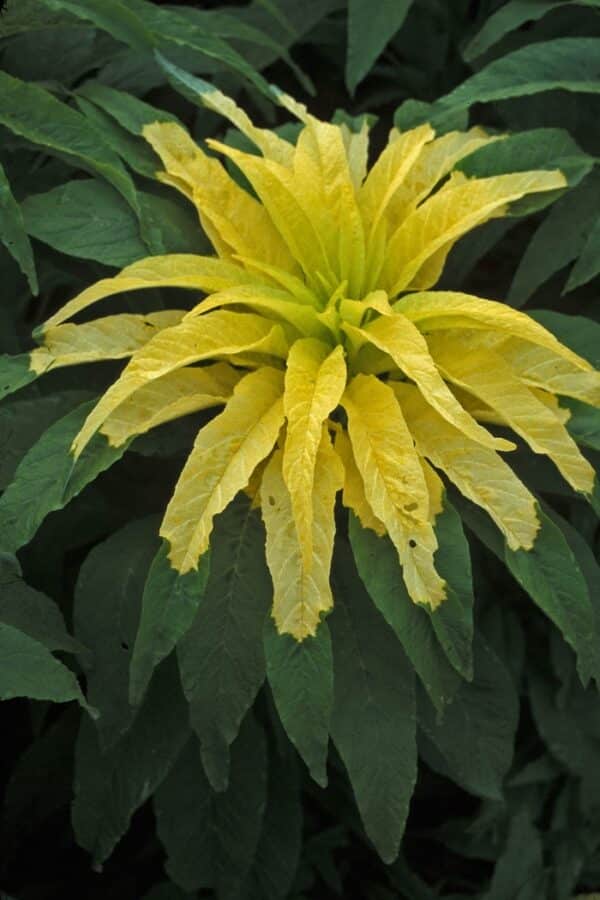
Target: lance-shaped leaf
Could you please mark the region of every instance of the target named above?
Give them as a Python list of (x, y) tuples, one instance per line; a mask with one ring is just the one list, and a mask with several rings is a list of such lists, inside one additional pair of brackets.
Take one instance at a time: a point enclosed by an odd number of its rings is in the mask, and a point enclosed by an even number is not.
[(312, 497), (314, 488), (315, 468), (323, 431), (323, 423), (339, 403), (346, 384), (346, 367), (341, 345), (332, 350), (326, 345), (316, 340), (308, 338), (294, 342), (288, 357), (285, 378), (284, 409), (287, 421), (287, 425), (282, 464), (283, 477), (290, 495), (296, 528), (303, 555), (303, 565), (309, 570), (313, 551), (313, 518)]
[(264, 367), (241, 378), (222, 413), (201, 429), (178, 482), (162, 523), (160, 533), (170, 544), (169, 557), (173, 566), (183, 574), (195, 568), (200, 557), (208, 547), (214, 516), (221, 512), (240, 490), (246, 487), (256, 467), (272, 450), (284, 421), (283, 404), (283, 375), (280, 370)]
[(385, 0), (374, 9), (364, 0), (350, 0), (348, 18), (348, 44), (345, 79), (349, 90), (353, 93), (357, 86), (367, 74), (386, 45), (401, 27), (412, 4), (412, 0)]
[(279, 633), (292, 635), (300, 640), (315, 634), (321, 615), (333, 606), (329, 577), (335, 529), (334, 510), (336, 493), (343, 486), (343, 470), (339, 459), (334, 453), (327, 427), (323, 426), (322, 435), (315, 463), (314, 486), (312, 494), (312, 556), (306, 564), (293, 513), (291, 498), (283, 477), (283, 463), (281, 450), (274, 453), (264, 473), (261, 486), (261, 506), (267, 532), (266, 549), (267, 560), (274, 587), (273, 616)]
[(0, 210), (2, 214), (0, 218), (0, 239), (16, 262), (28, 281), (30, 289), (35, 295), (38, 291), (38, 285), (32, 249), (24, 225), (22, 211), (13, 195), (3, 167), (0, 163)]

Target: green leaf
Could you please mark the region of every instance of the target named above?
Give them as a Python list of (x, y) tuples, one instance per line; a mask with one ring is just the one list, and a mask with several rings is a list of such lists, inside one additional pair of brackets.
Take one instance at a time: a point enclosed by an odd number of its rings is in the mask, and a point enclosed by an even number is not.
[(112, 750), (102, 754), (95, 727), (85, 718), (82, 724), (75, 753), (74, 801), (72, 811), (72, 822), (78, 844), (90, 853), (96, 866), (107, 859), (117, 843), (126, 832), (134, 812), (152, 795), (168, 774), (189, 735), (186, 705), (181, 691), (175, 660), (170, 658), (160, 667), (132, 728)]
[(510, 32), (515, 30), (525, 23), (538, 20), (554, 9), (565, 6), (562, 0), (516, 0), (510, 0), (502, 6), (486, 19), (481, 29), (471, 38), (462, 51), (463, 58), (470, 63), (488, 50)]
[(155, 154), (147, 143), (140, 137), (132, 135), (109, 115), (94, 104), (83, 97), (77, 96), (75, 98), (78, 107), (92, 125), (102, 134), (105, 141), (124, 161), (134, 172), (153, 179), (160, 165)]
[[(124, 91), (118, 90), (95, 81), (88, 81), (77, 90), (77, 95), (90, 101), (114, 119), (123, 128), (132, 135), (141, 136), (144, 126), (158, 121), (180, 123), (176, 116), (167, 111), (153, 106)], [(156, 168), (160, 168), (160, 160), (155, 156), (156, 162)]]
[(227, 790), (220, 794), (212, 791), (203, 770), (196, 737), (188, 742), (170, 775), (157, 793), (154, 803), (159, 837), (167, 853), (166, 871), (170, 878), (186, 891), (213, 887), (220, 900), (237, 900), (241, 886), (251, 866), (258, 844), (265, 811), (267, 784), (265, 736), (262, 730), (251, 717), (247, 717), (232, 748), (230, 777)]
[(18, 560), (13, 556), (0, 552), (0, 623), (8, 625), (21, 631), (50, 650), (61, 650), (73, 653), (85, 652), (83, 646), (67, 632), (63, 616), (59, 608), (51, 599), (41, 592), (31, 587), (23, 581), (21, 569)]
[(153, 516), (131, 522), (94, 547), (87, 556), (81, 567), (75, 589), (74, 616), (75, 635), (92, 653), (92, 659), (85, 668), (90, 701), (100, 710), (101, 717), (97, 724), (100, 742), (103, 748), (113, 745), (131, 725), (137, 711), (128, 704), (129, 667), (140, 614), (144, 584), (158, 544), (158, 517)]
[(208, 779), (215, 791), (227, 788), (230, 746), (237, 736), (242, 720), (253, 702), (265, 678), (265, 657), (262, 638), (264, 622), (271, 604), (272, 589), (264, 555), (265, 536), (259, 512), (251, 509), (248, 498), (235, 500), (217, 519), (211, 540), (212, 553), (211, 574), (193, 623), (179, 645), (178, 654), (183, 687), (190, 706), (190, 720), (199, 739), (202, 759)]
[(118, 0), (42, 0), (50, 9), (58, 12), (65, 11), (91, 22), (97, 27), (107, 31), (118, 40), (130, 46), (141, 54), (152, 52), (154, 42), (152, 34), (144, 25), (143, 21), (129, 9), (127, 4)]
[(77, 700), (82, 707), (88, 708), (73, 672), (53, 657), (46, 647), (23, 632), (8, 624), (0, 623), (0, 701), (21, 697), (61, 703)]
[(12, 193), (4, 168), (0, 162), (0, 239), (16, 262), (28, 281), (32, 294), (38, 294), (38, 285), (32, 249), (24, 227), (22, 212)]
[(334, 571), (335, 605), (330, 620), (333, 647), (335, 696), (331, 724), (332, 738), (348, 772), (365, 831), (384, 862), (391, 863), (397, 856), (416, 779), (415, 707), (414, 678), (410, 665), (394, 633), (373, 605), (358, 577), (349, 549), (343, 547), (338, 551)]
[(333, 662), (330, 636), (327, 622), (322, 620), (314, 637), (309, 637), (301, 642), (286, 634), (279, 634), (271, 617), (265, 621), (264, 640), (268, 680), (280, 719), (289, 738), (306, 764), (313, 779), (323, 788), (328, 783), (326, 770), (330, 719), (333, 702)]
[(529, 44), (493, 61), (461, 84), (434, 104), (433, 115), (422, 117), (421, 122), (429, 118), (435, 128), (438, 117), (443, 118), (453, 112), (468, 108), (475, 103), (482, 103), (535, 94), (545, 91), (560, 89), (572, 92), (600, 93), (600, 38), (590, 37), (563, 37), (548, 41)]
[(474, 678), (470, 684), (463, 681), (453, 701), (438, 715), (424, 693), (420, 692), (418, 721), (421, 732), (419, 745), (429, 765), (474, 794), (492, 799), (500, 799), (503, 779), (511, 765), (519, 708), (518, 698), (512, 678), (500, 660), (480, 636), (476, 636), (474, 647)]
[(586, 240), (580, 255), (570, 274), (565, 290), (565, 292), (572, 290), (588, 282), (600, 273), (600, 217), (596, 216), (595, 220), (587, 235)]
[(529, 313), (533, 318), (554, 334), (565, 345), (586, 359), (596, 368), (600, 368), (600, 324), (591, 319), (581, 316), (561, 313), (548, 310), (535, 310)]
[(123, 455), (126, 445), (117, 448), (111, 447), (103, 436), (96, 435), (76, 462), (70, 452), (71, 444), (94, 404), (86, 402), (53, 424), (24, 456), (16, 471), (14, 479), (0, 499), (0, 551), (15, 552), (29, 542), (48, 513), (61, 509), (88, 484)]
[[(196, 77), (187, 71), (172, 63), (158, 51), (155, 55), (158, 63), (165, 74), (170, 85), (179, 93), (192, 103), (202, 107), (204, 106), (201, 98), (203, 93), (212, 88), (210, 84), (202, 79)], [(273, 98), (273, 94), (266, 82), (260, 86), (261, 93), (264, 93), (271, 101)], [(262, 76), (257, 76), (263, 82)]]
[(168, 558), (169, 546), (164, 541), (151, 563), (144, 585), (140, 619), (131, 660), (129, 692), (131, 705), (139, 705), (147, 688), (155, 668), (174, 648), (182, 636), (189, 630), (204, 593), (210, 567), (210, 554), (206, 553), (200, 561), (198, 568), (182, 576), (171, 565)]
[(381, 0), (375, 5), (367, 0), (349, 0), (348, 15), (348, 43), (345, 78), (348, 89), (352, 93), (367, 74), (386, 45), (401, 27), (412, 4), (412, 0)]
[(529, 811), (525, 808), (520, 810), (511, 818), (506, 843), (495, 867), (489, 890), (482, 895), (482, 900), (537, 900), (546, 894), (544, 888), (546, 884), (545, 877), (542, 841), (538, 830), (532, 823)]
[[(558, 200), (536, 231), (529, 243), (515, 273), (508, 295), (508, 302), (517, 307), (522, 306), (543, 283), (582, 254), (595, 220), (600, 199), (600, 179), (594, 174), (577, 187)], [(572, 288), (571, 277), (565, 288), (565, 292)]]
[(566, 407), (570, 410), (571, 416), (566, 424), (569, 432), (578, 443), (596, 450), (600, 451), (600, 410), (582, 402), (569, 398), (561, 398), (561, 406)]
[(4, 354), (0, 354), (0, 400), (13, 393), (35, 380), (39, 375), (31, 369), (30, 362), (30, 355), (28, 353), (12, 356)]

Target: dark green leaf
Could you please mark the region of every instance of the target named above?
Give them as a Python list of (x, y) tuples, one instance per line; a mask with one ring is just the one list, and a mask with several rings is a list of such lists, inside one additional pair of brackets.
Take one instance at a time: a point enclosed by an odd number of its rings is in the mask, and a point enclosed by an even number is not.
[(539, 833), (532, 823), (528, 810), (522, 809), (510, 821), (509, 830), (506, 844), (496, 866), (489, 890), (482, 895), (482, 900), (536, 900), (545, 895), (545, 879), (542, 840)]
[(593, 449), (600, 451), (600, 410), (582, 402), (567, 398), (562, 398), (560, 406), (566, 406), (571, 412), (571, 416), (566, 424), (569, 432), (577, 442)]
[(86, 668), (89, 699), (101, 712), (101, 717), (97, 724), (101, 747), (108, 747), (115, 743), (131, 725), (136, 711), (128, 703), (129, 669), (140, 612), (144, 584), (158, 544), (158, 519), (154, 516), (129, 523), (92, 549), (81, 567), (75, 590), (74, 621), (76, 637), (92, 651), (92, 661)]
[(258, 844), (265, 810), (267, 783), (265, 738), (261, 728), (248, 716), (232, 748), (230, 778), (227, 790), (222, 793), (213, 793), (203, 771), (197, 740), (193, 738), (188, 743), (168, 778), (157, 793), (155, 800), (158, 833), (167, 853), (166, 871), (175, 883), (189, 891), (213, 887), (220, 900), (237, 900), (241, 886), (251, 866)]
[(32, 293), (38, 294), (38, 285), (32, 249), (24, 227), (22, 212), (12, 193), (4, 168), (0, 165), (0, 239), (16, 262), (27, 279)]
[(86, 716), (82, 724), (76, 748), (75, 765), (74, 802), (72, 812), (73, 825), (78, 843), (91, 854), (95, 864), (102, 863), (111, 853), (117, 843), (128, 829), (132, 815), (152, 795), (168, 774), (189, 735), (186, 706), (180, 686), (175, 660), (170, 658), (160, 667), (132, 728), (114, 748), (105, 754), (101, 752), (96, 730)]
[(13, 553), (31, 539), (46, 516), (51, 512), (62, 508), (90, 482), (122, 456), (126, 449), (126, 445), (117, 448), (111, 447), (103, 436), (96, 435), (76, 462), (70, 452), (72, 441), (81, 428), (93, 405), (87, 402), (53, 424), (24, 456), (16, 471), (14, 479), (0, 499), (0, 549)]
[(212, 553), (211, 572), (207, 587), (191, 627), (179, 645), (178, 654), (184, 691), (190, 705), (191, 723), (199, 738), (202, 760), (210, 783), (215, 791), (227, 788), (230, 746), (236, 737), (242, 720), (256, 697), (265, 677), (265, 657), (262, 638), (264, 622), (272, 601), (272, 587), (264, 556), (265, 536), (259, 512), (251, 509), (246, 497), (233, 502), (217, 519), (211, 541)]
[(338, 552), (334, 571), (335, 605), (330, 619), (334, 659), (335, 696), (331, 724), (332, 738), (347, 769), (366, 833), (385, 862), (390, 863), (397, 857), (416, 777), (415, 711), (414, 678), (410, 665), (394, 633), (374, 606), (362, 585), (348, 548), (342, 547)]
[(326, 769), (329, 735), (329, 725), (333, 701), (333, 663), (330, 634), (326, 621), (321, 622), (314, 637), (309, 637), (300, 642), (289, 635), (278, 633), (270, 616), (265, 623), (264, 642), (268, 679), (280, 719), (288, 736), (309, 768), (310, 774), (319, 785), (324, 786), (328, 783)]
[[(153, 106), (124, 91), (120, 91), (95, 81), (88, 81), (78, 89), (77, 96), (87, 99), (113, 118), (123, 128), (132, 135), (140, 136), (145, 125), (157, 122), (173, 122), (178, 123), (178, 119), (170, 112)], [(156, 168), (160, 167), (160, 162), (156, 156)]]
[(50, 652), (45, 646), (11, 625), (0, 623), (0, 701), (21, 697), (62, 703), (77, 700), (85, 709), (86, 703), (74, 674), (65, 666), (52, 656)]
[(563, 0), (509, 0), (486, 19), (481, 29), (472, 37), (463, 50), (463, 57), (467, 62), (471, 62), (501, 40), (504, 36), (527, 22), (538, 20), (554, 9), (565, 6)]
[(412, 4), (412, 0), (381, 0), (375, 6), (367, 0), (349, 0), (348, 19), (348, 43), (345, 78), (347, 87), (352, 93), (367, 74), (386, 45), (401, 27)]
[(518, 698), (511, 676), (499, 659), (481, 637), (476, 637), (474, 645), (474, 677), (471, 683), (463, 682), (453, 701), (438, 715), (422, 691), (419, 703), (419, 726), (423, 734), (423, 747), (426, 761), (434, 768), (451, 778), (472, 793), (493, 799), (500, 799), (503, 779), (512, 763), (514, 741), (519, 709)]
[(58, 12), (65, 11), (91, 22), (96, 26), (107, 31), (120, 41), (127, 44), (140, 53), (151, 53), (154, 45), (153, 37), (140, 18), (128, 8), (128, 4), (119, 0), (42, 0), (51, 9)]
[(600, 219), (597, 215), (594, 222), (590, 230), (580, 255), (571, 272), (566, 286), (565, 291), (573, 290), (578, 287), (596, 277), (600, 272)]
[(546, 310), (536, 310), (529, 313), (533, 318), (558, 337), (560, 341), (587, 360), (596, 368), (600, 368), (600, 324), (586, 317), (575, 315), (567, 315), (562, 313)]
[(143, 138), (131, 134), (109, 115), (93, 103), (80, 96), (76, 96), (77, 106), (94, 127), (102, 134), (105, 141), (115, 153), (119, 155), (134, 172), (153, 179), (160, 165), (155, 154)]
[(4, 354), (0, 355), (0, 400), (13, 393), (35, 380), (38, 376), (36, 372), (31, 369), (30, 356), (27, 352), (16, 356), (11, 356)]

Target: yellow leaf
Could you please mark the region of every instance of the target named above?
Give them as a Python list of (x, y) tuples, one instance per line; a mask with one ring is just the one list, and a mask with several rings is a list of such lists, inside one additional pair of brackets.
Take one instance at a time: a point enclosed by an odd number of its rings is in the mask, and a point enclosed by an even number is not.
[(352, 131), (346, 124), (342, 124), (340, 127), (348, 161), (348, 165), (353, 186), (355, 191), (359, 190), (361, 185), (365, 178), (367, 172), (369, 141), (369, 126), (366, 116), (358, 132)]
[(595, 473), (593, 468), (581, 454), (576, 444), (559, 420), (553, 410), (538, 400), (526, 385), (522, 384), (502, 357), (488, 350), (473, 350), (467, 342), (449, 342), (439, 334), (430, 339), (429, 344), (434, 360), (444, 373), (446, 377), (470, 392), (499, 413), (507, 424), (526, 441), (534, 452), (547, 455), (555, 464), (568, 483), (576, 490), (592, 493)]
[(438, 468), (442, 470), (466, 497), (486, 510), (505, 536), (511, 549), (531, 549), (539, 527), (534, 498), (501, 457), (492, 450), (471, 440), (445, 420), (430, 406), (425, 402), (416, 388), (407, 384), (393, 383), (392, 387), (397, 396), (420, 453)]
[[(409, 286), (423, 265), (436, 253), (442, 252), (444, 257), (459, 237), (496, 214), (504, 214), (506, 204), (519, 199), (529, 193), (550, 190), (566, 186), (566, 181), (561, 172), (536, 171), (478, 179), (467, 179), (459, 174), (454, 177), (436, 193), (414, 210), (396, 230), (389, 240), (386, 252), (386, 260), (381, 274), (382, 286), (393, 297)], [(440, 257), (433, 268), (440, 269)]]
[(385, 525), (376, 517), (367, 501), (363, 481), (355, 461), (351, 443), (347, 433), (340, 428), (335, 435), (335, 450), (340, 458), (344, 467), (344, 482), (342, 500), (344, 506), (352, 510), (359, 520), (364, 528), (368, 528), (374, 531), (380, 536), (386, 533)]
[(537, 387), (555, 393), (577, 399), (596, 407), (600, 407), (600, 373), (596, 371), (582, 371), (568, 360), (560, 357), (554, 352), (545, 347), (532, 345), (516, 337), (500, 342), (496, 350), (508, 363), (521, 380), (533, 387)]
[(287, 343), (280, 326), (252, 314), (243, 314), (218, 310), (197, 319), (189, 320), (161, 332), (142, 349), (134, 355), (117, 381), (108, 389), (89, 415), (83, 427), (73, 442), (73, 453), (78, 457), (93, 435), (116, 408), (138, 390), (156, 379), (185, 366), (205, 360), (223, 357), (231, 357), (251, 351), (284, 358), (287, 354)]
[(363, 482), (366, 500), (376, 518), (383, 523), (398, 553), (407, 589), (414, 602), (436, 607), (445, 598), (445, 584), (435, 570), (433, 558), (437, 543), (431, 522), (430, 498), (428, 485), (408, 427), (392, 389), (373, 376), (357, 375), (346, 389), (342, 402), (348, 416), (348, 430), (355, 461)]
[(243, 377), (238, 383), (224, 410), (201, 429), (181, 474), (161, 525), (160, 534), (170, 543), (169, 558), (173, 566), (181, 575), (197, 567), (198, 561), (208, 548), (214, 517), (224, 509), (240, 490), (246, 487), (256, 467), (272, 450), (284, 421), (282, 396), (283, 390), (283, 372), (269, 367), (265, 367)]
[(305, 570), (310, 571), (313, 527), (312, 516), (315, 469), (318, 451), (322, 439), (323, 423), (339, 403), (345, 387), (347, 374), (342, 347), (338, 345), (334, 350), (318, 340), (307, 338), (295, 342), (290, 349), (285, 377), (284, 405), (287, 427), (283, 455), (283, 477), (290, 495), (292, 508), (299, 540), (302, 550)]
[[(546, 349), (571, 363), (577, 369), (585, 372), (593, 370), (589, 363), (562, 344), (546, 329), (530, 317), (501, 303), (458, 292), (436, 291), (415, 294), (404, 297), (393, 305), (393, 309), (418, 325), (420, 331), (427, 334), (435, 331), (449, 329), (473, 329), (513, 336)], [(482, 335), (484, 341), (487, 335)]]
[(442, 378), (431, 357), (424, 337), (412, 322), (397, 312), (390, 316), (382, 316), (362, 329), (355, 329), (350, 326), (343, 326), (346, 332), (352, 334), (357, 331), (379, 350), (387, 354), (401, 371), (415, 382), (429, 403), (446, 419), (466, 435), (485, 446), (503, 450), (514, 450), (514, 444), (503, 439), (496, 438), (479, 425), (459, 403)]
[(122, 270), (117, 276), (100, 280), (85, 290), (70, 301), (45, 322), (44, 331), (53, 326), (61, 323), (103, 298), (125, 292), (147, 288), (176, 287), (207, 291), (217, 291), (247, 283), (255, 283), (257, 280), (246, 274), (240, 266), (218, 259), (187, 254), (173, 254), (164, 256), (150, 257), (136, 262)]
[(31, 368), (35, 371), (44, 371), (51, 368), (108, 359), (117, 359), (129, 356), (138, 349), (142, 347), (161, 330), (176, 324), (185, 316), (185, 311), (175, 310), (165, 310), (145, 315), (123, 314), (108, 316), (80, 325), (69, 323), (47, 328), (43, 334), (44, 346), (31, 352)]
[(261, 487), (261, 506), (266, 528), (266, 556), (274, 587), (273, 617), (279, 632), (291, 634), (299, 641), (315, 634), (322, 613), (330, 609), (333, 602), (329, 578), (335, 531), (334, 507), (336, 495), (343, 485), (343, 468), (332, 447), (327, 427), (324, 426), (315, 466), (312, 500), (312, 541), (313, 551), (310, 567), (306, 567), (295, 523), (290, 496), (283, 477), (282, 468), (283, 453), (279, 450), (274, 453), (265, 471)]
[(106, 420), (100, 430), (113, 446), (120, 446), (135, 435), (140, 435), (161, 424), (200, 410), (225, 403), (243, 373), (224, 362), (198, 368), (194, 367), (175, 370), (147, 384), (118, 406)]

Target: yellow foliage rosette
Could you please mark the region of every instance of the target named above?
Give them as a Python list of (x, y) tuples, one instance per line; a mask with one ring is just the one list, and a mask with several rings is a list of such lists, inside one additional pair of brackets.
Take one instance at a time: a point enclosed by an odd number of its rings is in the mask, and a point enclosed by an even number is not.
[[(452, 245), (470, 229), (507, 212), (509, 204), (528, 194), (562, 188), (566, 181), (560, 171), (532, 171), (473, 179), (453, 170), (457, 161), (494, 139), (478, 128), (437, 137), (427, 124), (402, 133), (393, 128), (385, 148), (369, 170), (367, 124), (359, 132), (318, 120), (284, 94), (278, 99), (303, 123), (296, 144), (254, 124), (230, 99), (214, 89), (203, 96), (206, 105), (227, 117), (261, 152), (255, 155), (212, 140), (210, 149), (232, 161), (251, 185), (252, 192), (237, 184), (216, 156), (204, 153), (178, 124), (156, 122), (143, 131), (163, 164), (160, 180), (182, 192), (195, 207), (216, 256), (170, 255), (146, 258), (83, 291), (44, 324), (42, 345), (30, 355), (35, 372), (93, 360), (130, 358), (121, 374), (91, 412), (71, 448), (77, 457), (97, 431), (118, 446), (158, 425), (204, 408), (223, 407), (199, 432), (166, 511), (159, 533), (169, 542), (171, 566), (183, 574), (197, 567), (209, 544), (213, 522), (241, 489), (252, 493), (266, 524), (266, 557), (274, 586), (273, 614), (278, 630), (300, 640), (312, 634), (333, 603), (329, 577), (335, 530), (334, 510), (337, 493), (365, 527), (389, 536), (397, 552), (412, 601), (434, 608), (444, 601), (446, 585), (436, 570), (435, 520), (442, 507), (441, 471), (468, 498), (488, 512), (512, 548), (532, 548), (539, 527), (535, 499), (500, 455), (516, 445), (489, 432), (487, 423), (509, 427), (537, 453), (548, 455), (574, 490), (591, 493), (595, 474), (564, 426), (568, 412), (558, 407), (557, 394), (599, 405), (600, 375), (531, 318), (500, 303), (461, 293), (433, 290)], [(66, 321), (105, 296), (154, 286), (186, 288), (200, 295), (192, 309), (106, 316), (77, 325)]]

